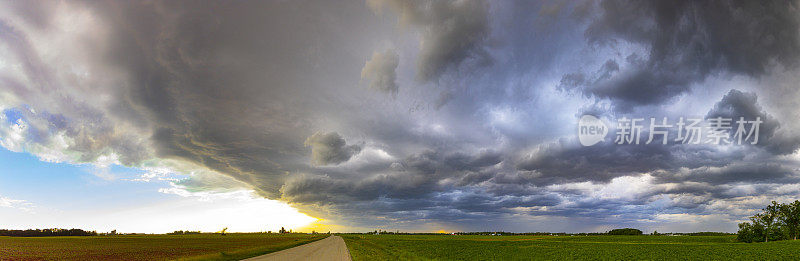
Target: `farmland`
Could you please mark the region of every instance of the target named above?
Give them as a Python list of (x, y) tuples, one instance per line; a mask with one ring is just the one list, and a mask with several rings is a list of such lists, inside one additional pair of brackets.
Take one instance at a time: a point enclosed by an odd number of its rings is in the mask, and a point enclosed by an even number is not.
[(286, 234), (263, 234), (259, 233), (247, 234), (232, 233), (225, 236), (214, 234), (180, 235), (126, 235), (104, 236), (66, 237), (0, 237), (0, 260), (38, 260), (45, 259), (52, 260), (56, 259), (89, 260), (165, 260), (170, 259), (225, 260), (237, 260), (288, 248), (324, 238), (326, 235)]
[(649, 259), (730, 259), (759, 260), (765, 259), (800, 260), (800, 240), (750, 244), (735, 242), (735, 236), (548, 236), (475, 236), (453, 235), (342, 235), (354, 260), (475, 260), (568, 259), (608, 259), (612, 260)]
[[(763, 259), (800, 260), (800, 241), (789, 240), (765, 243), (740, 243), (735, 241), (735, 236), (608, 236), (518, 236), (444, 235), (376, 235), (346, 234), (343, 236), (353, 260), (505, 260), (540, 259), (740, 259), (748, 260)], [(235, 260), (255, 256), (288, 248), (321, 239), (328, 235), (284, 234), (231, 234), (224, 236), (213, 234), (193, 235), (133, 235), (66, 237), (0, 237), (0, 260), (32, 260), (49, 259), (96, 260)]]

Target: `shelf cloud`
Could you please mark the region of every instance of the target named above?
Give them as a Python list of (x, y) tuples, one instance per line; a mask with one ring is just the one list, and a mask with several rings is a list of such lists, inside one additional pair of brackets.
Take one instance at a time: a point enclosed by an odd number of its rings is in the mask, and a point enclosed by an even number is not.
[[(391, 226), (410, 230), (430, 223), (447, 224), (466, 230), (480, 230), (491, 219), (518, 230), (548, 230), (548, 221), (564, 230), (592, 229), (607, 224), (631, 225), (664, 218), (664, 214), (713, 215), (730, 226), (771, 200), (799, 196), (786, 187), (799, 185), (797, 112), (782, 104), (800, 98), (793, 81), (800, 52), (800, 23), (796, 1), (745, 2), (733, 1), (698, 2), (690, 1), (651, 2), (606, 0), (554, 4), (550, 3), (475, 1), (409, 1), (371, 0), (335, 2), (278, 1), (262, 2), (168, 1), (61, 2), (46, 4), (22, 1), (6, 2), (0, 12), (0, 143), (7, 150), (31, 153), (44, 161), (123, 166), (191, 175), (175, 184), (177, 189), (195, 191), (249, 189), (266, 198), (285, 201), (303, 212), (351, 227)], [(575, 123), (585, 111), (612, 122), (623, 117), (759, 117), (763, 120), (757, 145), (727, 146), (680, 144), (614, 145), (612, 129), (605, 141), (587, 148), (577, 142)]]

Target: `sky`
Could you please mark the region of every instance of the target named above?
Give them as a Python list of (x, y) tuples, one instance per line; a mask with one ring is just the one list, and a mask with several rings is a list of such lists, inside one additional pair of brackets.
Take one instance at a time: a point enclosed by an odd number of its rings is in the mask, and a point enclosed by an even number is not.
[[(277, 231), (281, 226), (299, 231), (345, 232), (381, 230), (424, 231), (600, 232), (620, 227), (635, 227), (647, 232), (736, 231), (737, 225), (771, 202), (800, 200), (800, 103), (800, 14), (797, 1), (430, 1), (385, 0), (315, 1), (74, 1), (0, 1), (0, 223), (7, 228), (73, 227), (104, 231), (159, 233), (181, 230)], [(706, 123), (717, 117), (760, 121), (756, 144), (675, 143), (676, 130), (648, 145), (650, 118), (664, 119), (675, 128), (680, 119), (696, 118)], [(579, 138), (579, 119), (590, 114), (607, 127), (608, 135), (598, 143), (584, 147)], [(615, 138), (626, 119), (643, 118), (642, 144), (618, 144)]]

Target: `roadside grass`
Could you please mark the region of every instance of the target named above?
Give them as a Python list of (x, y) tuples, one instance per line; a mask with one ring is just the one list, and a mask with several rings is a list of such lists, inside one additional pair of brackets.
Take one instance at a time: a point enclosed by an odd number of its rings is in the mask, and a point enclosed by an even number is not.
[(784, 241), (748, 244), (735, 242), (735, 236), (507, 236), (427, 235), (342, 235), (354, 260), (519, 260), (542, 259), (618, 260), (622, 259), (669, 260), (719, 260), (800, 260), (800, 241)]
[(208, 254), (184, 258), (179, 258), (178, 260), (188, 261), (201, 260), (240, 260), (267, 254), (306, 244), (326, 238), (327, 236), (318, 236), (315, 238), (307, 238), (295, 239), (291, 242), (282, 242), (281, 244), (269, 245), (259, 247), (229, 251), (223, 251), (218, 253)]
[(0, 237), (0, 260), (156, 260), (237, 260), (265, 254), (304, 244), (325, 238), (328, 235), (290, 234), (286, 235), (254, 233), (232, 233), (225, 236), (214, 234), (184, 235), (128, 235), (106, 236), (76, 237)]

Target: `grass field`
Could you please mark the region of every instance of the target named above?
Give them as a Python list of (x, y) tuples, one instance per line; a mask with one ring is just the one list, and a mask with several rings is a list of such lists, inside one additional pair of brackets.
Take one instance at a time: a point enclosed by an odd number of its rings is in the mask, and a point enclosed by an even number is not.
[(198, 235), (129, 235), (78, 237), (0, 237), (0, 260), (62, 260), (66, 259), (77, 260), (165, 260), (169, 259), (210, 260), (236, 260), (259, 255), (284, 249), (321, 239), (328, 235), (290, 234), (286, 235), (274, 234), (229, 234), (225, 236), (213, 234), (200, 234)]
[(755, 260), (800, 260), (800, 241), (783, 241), (764, 243), (735, 243), (735, 236), (470, 236), (448, 235), (342, 235), (354, 260), (498, 260), (563, 259), (643, 260), (665, 259), (694, 260), (722, 259)]

